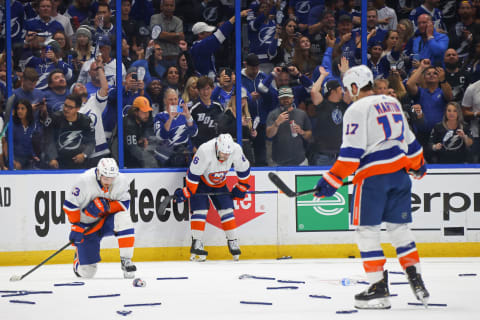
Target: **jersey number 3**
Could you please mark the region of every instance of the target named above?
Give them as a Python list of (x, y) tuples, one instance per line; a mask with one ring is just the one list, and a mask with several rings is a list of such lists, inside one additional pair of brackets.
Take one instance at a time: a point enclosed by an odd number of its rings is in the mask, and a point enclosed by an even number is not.
[(388, 115), (379, 116), (376, 121), (381, 125), (382, 125), (385, 136), (385, 140), (393, 140), (404, 141), (404, 125), (403, 116), (400, 114), (392, 114), (393, 124), (391, 123), (391, 119), (389, 119)]

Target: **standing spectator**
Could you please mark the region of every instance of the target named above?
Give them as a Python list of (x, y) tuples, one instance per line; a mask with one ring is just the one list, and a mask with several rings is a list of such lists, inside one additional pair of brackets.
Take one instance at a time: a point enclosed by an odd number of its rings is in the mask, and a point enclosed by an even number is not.
[[(215, 79), (216, 74), (214, 52), (221, 46), (225, 39), (233, 30), (233, 25), (235, 21), (235, 15), (227, 21), (214, 33), (215, 27), (207, 25), (205, 22), (198, 22), (193, 25), (192, 30), (193, 34), (197, 36), (198, 40), (194, 42), (191, 48), (191, 55), (193, 59), (196, 70), (202, 75), (208, 75), (211, 79)], [(241, 17), (245, 17), (249, 11), (244, 9), (241, 13)]]
[(150, 82), (152, 77), (161, 79), (164, 77), (166, 70), (166, 65), (163, 59), (163, 51), (160, 42), (157, 40), (150, 42), (148, 48), (152, 48), (153, 54), (146, 58), (146, 60), (141, 59), (136, 61), (132, 63), (131, 67), (143, 67), (145, 70), (145, 76), (144, 80), (147, 84)]
[(137, 33), (139, 32), (140, 26), (138, 22), (134, 19), (130, 18), (130, 15), (132, 7), (132, 0), (121, 0), (121, 23), (123, 32), (126, 36), (125, 39), (130, 47), (136, 47), (138, 43), (137, 42)]
[(357, 64), (355, 58), (356, 43), (359, 41), (359, 34), (356, 32), (352, 32), (353, 25), (352, 18), (348, 15), (343, 15), (339, 18), (338, 25), (338, 35), (334, 48), (333, 56), (335, 57), (342, 56), (347, 58), (350, 66), (354, 66)]
[(479, 80), (480, 80), (480, 40), (479, 42), (472, 46), (470, 50), (471, 50), (469, 57), (465, 64), (466, 66), (466, 70), (469, 74), (471, 83), (475, 82)]
[(377, 9), (374, 8), (376, 7), (368, 7), (367, 10), (367, 32), (370, 37), (367, 44), (379, 42), (383, 42), (385, 38), (387, 31), (382, 29), (378, 26), (378, 13)]
[(191, 108), (198, 98), (199, 97), (199, 93), (197, 85), (198, 79), (198, 77), (194, 76), (193, 76), (187, 79), (184, 91), (181, 97), (182, 99), (186, 104), (189, 109), (191, 109)]
[(324, 0), (289, 0), (288, 13), (290, 17), (294, 17), (298, 20), (299, 26), (299, 32), (303, 33), (307, 32), (308, 26), (308, 19), (310, 11), (317, 6), (324, 6)]
[(313, 142), (310, 147), (311, 155), (310, 165), (317, 166), (331, 166), (335, 161), (339, 153), (342, 140), (342, 135), (343, 117), (348, 106), (344, 101), (343, 96), (343, 90), (341, 84), (336, 80), (329, 80), (323, 87), (322, 91), (324, 100), (319, 104), (314, 100), (316, 112), (315, 123), (313, 127)]
[[(21, 86), (13, 91), (15, 101), (21, 100), (25, 100), (30, 101), (33, 107), (37, 106), (38, 103), (44, 103), (45, 92), (41, 90), (35, 88), (38, 81), (39, 76), (36, 70), (32, 68), (26, 68), (22, 75), (21, 82)], [(33, 110), (35, 119), (39, 121), (39, 114), (37, 114), (37, 110)], [(12, 104), (15, 105), (16, 101)]]
[(92, 38), (91, 31), (86, 27), (82, 26), (77, 29), (75, 36), (75, 45), (74, 49), (76, 53), (76, 58), (74, 58), (72, 67), (73, 67), (74, 76), (75, 80), (77, 79), (84, 63), (94, 57), (93, 53), (94, 49), (92, 46)]
[(293, 106), (293, 93), (290, 87), (283, 87), (279, 89), (278, 99), (280, 103), (279, 107), (271, 111), (268, 116), (266, 134), (268, 138), (272, 138), (272, 159), (275, 166), (304, 166), (308, 165), (308, 161), (306, 157), (306, 151), (304, 145), (304, 141), (309, 142), (312, 135), (310, 120), (304, 111)]
[(71, 45), (70, 40), (74, 33), (70, 20), (70, 19), (59, 12), (59, 7), (62, 3), (62, 0), (52, 0), (51, 17), (62, 25), (64, 32), (67, 38), (66, 38), (68, 45)]
[[(425, 154), (429, 156), (429, 150), (426, 148), (431, 130), (435, 124), (441, 121), (447, 103), (453, 99), (451, 86), (445, 79), (445, 71), (440, 67), (433, 67), (428, 59), (425, 59), (420, 62), (420, 66), (412, 73), (406, 84), (407, 90), (414, 100), (421, 108), (418, 117), (423, 119), (423, 124), (415, 128), (417, 140), (425, 147)], [(422, 76), (424, 82), (425, 88), (418, 86)]]
[(40, 162), (41, 141), (43, 130), (39, 122), (35, 120), (32, 106), (28, 100), (22, 100), (24, 99), (18, 101), (13, 110), (13, 137), (14, 159), (14, 169), (18, 170), (27, 169), (31, 169)]
[[(242, 149), (245, 156), (246, 156), (250, 163), (254, 163), (254, 154), (253, 150), (252, 139), (256, 137), (257, 133), (253, 126), (252, 119), (248, 109), (248, 94), (246, 89), (242, 87), (241, 91), (242, 97), (241, 95), (242, 133)], [(220, 115), (218, 123), (220, 134), (229, 133), (237, 141), (237, 122), (236, 117), (237, 115), (235, 94), (228, 102), (226, 109), (222, 115)]]
[(375, 95), (388, 95), (389, 81), (386, 79), (381, 78), (374, 80), (373, 92), (374, 90)]
[(452, 89), (453, 101), (460, 103), (467, 87), (470, 83), (470, 78), (468, 72), (465, 70), (460, 68), (461, 66), (458, 53), (453, 48), (449, 48), (445, 53), (444, 59), (445, 71), (445, 79), (450, 85)]
[(466, 90), (462, 102), (463, 116), (467, 121), (472, 132), (474, 143), (472, 147), (472, 152), (473, 158), (471, 162), (478, 163), (480, 159), (480, 96), (480, 80), (469, 85)]
[(40, 0), (39, 3), (38, 12), (38, 16), (34, 18), (30, 19), (25, 22), (25, 30), (27, 31), (46, 32), (49, 40), (57, 30), (65, 30), (59, 22), (54, 20), (51, 15), (52, 13), (52, 0)]
[(95, 30), (95, 43), (97, 43), (100, 39), (105, 38), (112, 38), (116, 36), (116, 28), (113, 22), (110, 6), (107, 2), (99, 2), (97, 10), (95, 17), (92, 22), (93, 22), (93, 27)]
[(229, 68), (221, 68), (219, 73), (218, 80), (218, 85), (214, 89), (212, 93), (212, 100), (219, 102), (222, 106), (222, 110), (225, 110), (231, 98), (235, 93), (235, 75), (233, 71)]
[[(319, 58), (325, 52), (326, 48), (326, 44), (325, 39), (327, 34), (334, 35), (336, 25), (335, 16), (333, 11), (324, 10), (320, 11), (314, 11), (312, 10), (309, 15), (309, 23), (308, 32), (311, 43), (312, 54), (317, 55)], [(318, 6), (313, 9), (320, 8), (320, 6)], [(318, 14), (314, 13), (318, 12)]]
[(95, 87), (96, 91), (89, 95), (86, 87), (82, 83), (77, 83), (74, 87), (72, 93), (80, 97), (82, 101), (82, 106), (79, 111), (79, 112), (88, 116), (95, 130), (95, 149), (93, 153), (88, 156), (86, 167), (90, 168), (97, 166), (98, 161), (102, 158), (110, 156), (110, 151), (106, 139), (104, 127), (103, 125), (102, 114), (106, 107), (108, 95), (108, 83), (106, 79), (105, 73), (101, 56), (98, 56), (92, 66), (95, 66), (96, 75), (91, 79), (95, 78), (98, 83), (98, 87)]
[[(10, 22), (11, 28), (11, 36), (12, 46), (14, 50), (15, 54), (23, 47), (25, 37), (24, 32), (25, 12), (22, 2), (13, 0), (15, 1), (10, 1), (11, 11), (11, 18)], [(4, 29), (6, 27), (5, 18), (6, 20), (5, 7), (5, 1), (3, 1), (1, 7), (2, 13), (0, 16), (0, 52), (4, 52), (6, 45), (6, 41)]]
[(147, 150), (148, 144), (148, 137), (152, 136), (153, 132), (149, 132), (153, 129), (151, 117), (151, 113), (152, 109), (148, 100), (144, 97), (140, 96), (135, 99), (132, 106), (128, 111), (128, 113), (123, 122), (124, 129), (125, 155), (125, 167), (130, 168), (150, 168), (157, 167), (157, 163), (151, 152)]
[(55, 69), (50, 72), (47, 79), (48, 83), (48, 90), (45, 91), (45, 100), (46, 100), (48, 115), (58, 111), (61, 111), (63, 107), (65, 99), (70, 95), (70, 91), (67, 87), (67, 82), (63, 73), (62, 69)]
[(195, 103), (193, 105), (190, 111), (193, 118), (198, 127), (198, 134), (192, 139), (195, 148), (198, 148), (202, 144), (211, 139), (217, 136), (218, 116), (223, 113), (221, 104), (211, 100), (211, 97), (213, 89), (213, 80), (206, 76), (203, 76), (198, 79), (197, 86), (199, 93), (199, 100)]
[(178, 45), (179, 41), (186, 40), (183, 31), (183, 23), (181, 19), (173, 15), (175, 10), (175, 0), (162, 0), (160, 3), (160, 7), (161, 13), (152, 16), (150, 22), (150, 28), (154, 28), (152, 27), (158, 24), (161, 28), (161, 32), (158, 38), (163, 51), (163, 59), (166, 60), (168, 65), (173, 65), (178, 56), (180, 49)]
[[(193, 149), (192, 138), (196, 136), (198, 132), (198, 128), (185, 103), (180, 105), (177, 93), (174, 89), (169, 88), (165, 90), (164, 97), (164, 103), (166, 111), (157, 114), (154, 119), (154, 130), (155, 134), (161, 141), (166, 143), (155, 151), (155, 154), (160, 163), (167, 167), (187, 167), (191, 160), (193, 153)], [(163, 150), (168, 152), (160, 152)]]
[(377, 9), (378, 15), (378, 19), (379, 27), (382, 29), (387, 31), (392, 30), (396, 30), (397, 28), (397, 16), (394, 10), (386, 5), (384, 0), (374, 0), (373, 3), (374, 7)]
[(297, 24), (295, 20), (289, 19), (286, 23), (284, 27), (277, 25), (275, 35), (270, 44), (268, 49), (268, 53), (269, 59), (275, 62), (278, 64), (282, 63), (287, 64), (291, 63), (293, 56), (296, 43), (298, 40)]
[(94, 17), (97, 3), (93, 4), (93, 0), (74, 0), (72, 4), (68, 8), (65, 13), (66, 17), (71, 19), (73, 29), (77, 29), (80, 25), (89, 23), (89, 19)]
[(429, 59), (434, 66), (441, 66), (443, 63), (444, 54), (448, 47), (449, 40), (447, 35), (439, 32), (435, 29), (430, 15), (426, 14), (423, 14), (418, 17), (418, 26), (417, 35), (410, 42), (410, 46), (405, 50), (412, 54), (414, 60), (420, 61), (424, 59)]
[[(369, 57), (367, 61), (367, 65), (372, 71), (375, 79), (383, 78), (387, 78), (390, 72), (392, 65), (395, 66), (396, 62), (400, 55), (400, 52), (395, 50), (395, 49), (388, 54), (383, 56), (383, 44), (380, 42), (373, 42), (369, 44), (368, 53), (369, 51)], [(357, 50), (357, 54), (359, 54), (361, 50)]]
[(305, 36), (301, 36), (296, 45), (294, 54), (292, 60), (293, 65), (297, 67), (301, 74), (305, 74), (307, 77), (311, 77), (314, 69), (319, 63), (318, 57), (312, 54), (311, 49), (311, 44), (309, 38)]
[(154, 117), (159, 113), (165, 110), (163, 102), (163, 85), (160, 79), (154, 78), (152, 78), (152, 80), (148, 85), (147, 83), (147, 87), (145, 91), (145, 97), (150, 100), (150, 104), (152, 108), (152, 116)]
[(164, 77), (162, 81), (165, 87), (167, 88), (171, 88), (177, 91), (177, 93), (182, 92), (183, 88), (181, 87), (180, 78), (180, 71), (179, 67), (175, 65), (170, 65), (167, 69), (164, 75)]
[(471, 46), (475, 44), (474, 39), (480, 35), (480, 24), (475, 22), (473, 7), (470, 1), (461, 1), (458, 8), (458, 16), (460, 21), (456, 22), (454, 26), (450, 29), (448, 34), (450, 41), (449, 47), (455, 49), (458, 54), (459, 58), (462, 63), (468, 59), (470, 51)]
[(443, 18), (442, 12), (437, 8), (440, 0), (425, 0), (422, 5), (414, 9), (410, 13), (409, 18), (413, 23), (416, 31), (419, 26), (419, 21), (418, 19), (421, 15), (426, 14), (430, 16), (431, 20), (434, 25), (435, 29), (440, 29), (444, 31), (447, 30), (444, 23)]
[(64, 101), (63, 110), (52, 113), (45, 123), (47, 145), (45, 155), (49, 167), (56, 169), (80, 169), (85, 168), (87, 157), (93, 153), (95, 146), (95, 136), (94, 129), (88, 116), (78, 113), (82, 104), (80, 98), (75, 95), (68, 95)]
[(197, 73), (194, 68), (193, 61), (188, 51), (182, 51), (178, 56), (176, 61), (176, 65), (179, 67), (180, 73), (180, 87), (184, 88), (188, 79), (192, 76), (195, 76)]
[[(73, 69), (72, 66), (71, 62), (72, 58), (72, 53), (70, 45), (70, 42), (64, 31), (59, 31), (54, 32), (52, 39), (56, 41), (59, 45), (61, 51), (60, 52), (60, 59), (69, 65), (69, 67)], [(69, 56), (70, 54), (70, 58), (69, 60)]]
[(449, 102), (446, 108), (441, 122), (437, 123), (433, 128), (430, 137), (429, 147), (433, 150), (431, 163), (466, 163), (469, 149), (473, 142), (468, 124), (464, 124), (462, 110), (459, 104), (455, 102)]

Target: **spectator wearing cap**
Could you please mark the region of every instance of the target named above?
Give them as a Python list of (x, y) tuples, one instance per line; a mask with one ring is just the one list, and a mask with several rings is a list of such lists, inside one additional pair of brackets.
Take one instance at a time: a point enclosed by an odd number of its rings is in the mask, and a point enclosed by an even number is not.
[(380, 28), (386, 31), (392, 30), (396, 30), (397, 28), (397, 22), (398, 24), (397, 16), (394, 9), (391, 8), (387, 6), (386, 7), (385, 0), (374, 0), (373, 3), (374, 6), (377, 10), (378, 16), (378, 20), (379, 28)]
[(151, 81), (147, 85), (145, 92), (145, 97), (147, 97), (153, 110), (152, 111), (152, 116), (155, 117), (159, 113), (165, 110), (163, 102), (163, 96), (164, 88), (161, 80), (157, 78), (151, 78)]
[(26, 65), (26, 67), (30, 67), (35, 69), (39, 75), (39, 79), (37, 84), (37, 88), (42, 90), (46, 89), (48, 85), (47, 78), (50, 72), (55, 69), (60, 69), (63, 73), (66, 80), (71, 79), (73, 75), (72, 68), (68, 64), (61, 60), (61, 49), (59, 44), (54, 40), (47, 40), (44, 45), (41, 51), (41, 56), (37, 57), (33, 56)]
[[(248, 109), (248, 101), (249, 97), (246, 89), (242, 87), (241, 90), (242, 136), (242, 147), (244, 154), (251, 164), (255, 164), (255, 159), (252, 142), (258, 133), (253, 126), (252, 118)], [(233, 92), (232, 99), (229, 100), (226, 108), (223, 114), (220, 115), (218, 122), (218, 130), (219, 134), (229, 133), (233, 137), (236, 142), (237, 138), (237, 122), (236, 118), (237, 116), (235, 92)]]
[(214, 88), (213, 80), (206, 76), (201, 76), (197, 82), (197, 86), (199, 93), (199, 99), (191, 107), (190, 111), (193, 118), (198, 127), (198, 134), (193, 139), (193, 145), (197, 148), (202, 144), (218, 135), (217, 128), (218, 122), (218, 118), (223, 111), (221, 104), (211, 99), (212, 92)]
[(75, 33), (75, 49), (74, 49), (77, 53), (77, 60), (80, 65), (80, 69), (84, 62), (91, 59), (93, 56), (92, 39), (92, 35), (90, 31), (87, 26), (80, 26)]
[(125, 147), (125, 166), (129, 168), (150, 168), (157, 167), (157, 162), (153, 155), (153, 153), (147, 149), (148, 145), (148, 138), (153, 135), (153, 128), (151, 116), (152, 109), (147, 98), (140, 96), (134, 100), (132, 105), (123, 121), (124, 134), (123, 139)]
[(158, 38), (163, 51), (163, 59), (167, 61), (170, 65), (175, 64), (175, 61), (180, 51), (178, 44), (180, 40), (186, 40), (183, 31), (183, 23), (181, 19), (173, 15), (175, 10), (175, 0), (162, 0), (160, 3), (160, 13), (152, 16), (150, 20), (150, 29), (157, 25), (161, 27), (161, 32)]
[(310, 121), (306, 113), (302, 110), (294, 107), (293, 102), (293, 93), (290, 87), (280, 87), (278, 97), (280, 103), (279, 107), (271, 111), (268, 116), (266, 133), (267, 137), (272, 139), (272, 158), (274, 166), (304, 166), (308, 165), (308, 161), (306, 157), (306, 151), (304, 142), (309, 142), (312, 136), (311, 125)]
[(274, 109), (274, 97), (272, 92), (261, 82), (267, 77), (266, 74), (259, 70), (259, 58), (253, 53), (249, 53), (245, 59), (244, 63), (244, 67), (241, 72), (242, 76), (242, 84), (247, 90), (251, 97), (249, 108), (250, 113), (254, 119), (258, 117), (257, 135), (254, 141), (255, 161), (256, 166), (267, 166), (266, 151), (266, 122), (269, 112)]
[(26, 31), (47, 32), (48, 34), (48, 39), (50, 39), (56, 31), (60, 30), (64, 31), (63, 26), (59, 22), (54, 20), (51, 15), (52, 9), (52, 0), (40, 0), (38, 7), (38, 16), (34, 18), (26, 20), (24, 25)]
[[(193, 34), (197, 36), (198, 40), (194, 42), (190, 50), (194, 65), (197, 71), (202, 75), (206, 75), (215, 80), (216, 74), (215, 59), (214, 54), (222, 44), (227, 36), (229, 36), (233, 30), (233, 25), (235, 22), (235, 15), (229, 19), (229, 20), (222, 24), (220, 28), (214, 32), (215, 27), (207, 25), (205, 22), (198, 22), (193, 25), (192, 30)], [(247, 14), (248, 10), (243, 10), (240, 15), (244, 18)]]
[[(95, 55), (101, 54), (104, 65), (105, 72), (109, 86), (116, 86), (117, 81), (116, 76), (116, 58), (112, 58), (111, 54), (112, 46), (111, 39), (107, 36), (103, 36), (98, 39), (97, 44), (97, 51)], [(84, 84), (91, 81), (89, 74), (90, 66), (95, 60), (95, 57), (94, 57), (84, 63), (80, 71), (77, 81)], [(122, 62), (122, 81), (126, 74), (126, 69)]]
[(47, 146), (42, 158), (47, 162), (50, 168), (59, 169), (80, 169), (85, 168), (87, 157), (94, 151), (95, 145), (95, 139), (94, 128), (89, 117), (79, 112), (82, 103), (80, 97), (73, 95), (68, 95), (64, 100), (64, 104), (62, 109), (51, 114), (49, 121), (45, 121)]
[(268, 55), (268, 49), (274, 38), (276, 31), (276, 22), (275, 17), (276, 9), (272, 1), (262, 1), (259, 5), (255, 15), (255, 19), (249, 22), (248, 25), (249, 52), (256, 54), (260, 62), (260, 68), (263, 72), (268, 73), (273, 69), (273, 66)]
[(437, 31), (433, 24), (431, 16), (427, 14), (423, 14), (418, 17), (418, 24), (417, 22), (418, 29), (415, 37), (413, 37), (407, 45), (406, 53), (412, 56), (414, 60), (420, 61), (424, 59), (429, 59), (432, 65), (437, 66), (443, 65), (444, 54), (448, 47), (449, 40), (448, 35)]
[[(367, 61), (367, 65), (372, 71), (374, 79), (386, 78), (389, 76), (390, 72), (392, 66), (396, 66), (396, 63), (400, 57), (400, 51), (396, 51), (400, 48), (394, 47), (387, 55), (383, 55), (383, 42), (370, 42), (368, 46), (368, 50), (369, 56)], [(361, 59), (361, 42), (358, 42), (356, 54), (358, 59)]]
[(195, 137), (198, 133), (198, 128), (185, 103), (179, 103), (179, 98), (177, 92), (171, 88), (167, 88), (164, 93), (164, 99), (165, 111), (157, 114), (154, 119), (154, 130), (156, 137), (160, 140), (161, 144), (156, 148), (155, 155), (158, 161), (166, 167), (184, 167), (188, 166), (192, 157), (193, 151), (192, 137)]
[(330, 80), (324, 84), (322, 89), (323, 101), (315, 106), (315, 118), (313, 121), (313, 142), (310, 147), (310, 165), (319, 166), (330, 166), (335, 162), (339, 152), (342, 141), (342, 137), (343, 117), (348, 106), (343, 97), (343, 91), (340, 83), (336, 80)]

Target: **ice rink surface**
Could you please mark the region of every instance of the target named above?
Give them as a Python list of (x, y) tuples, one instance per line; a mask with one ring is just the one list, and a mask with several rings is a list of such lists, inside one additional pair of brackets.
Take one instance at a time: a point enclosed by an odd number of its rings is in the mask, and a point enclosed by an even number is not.
[[(365, 284), (342, 286), (340, 279), (365, 280), (361, 259), (312, 259), (222, 261), (209, 261), (202, 263), (186, 261), (137, 263), (137, 276), (148, 282), (145, 288), (133, 287), (132, 280), (124, 279), (118, 263), (100, 263), (96, 277), (89, 280), (76, 278), (73, 274), (71, 265), (49, 265), (43, 266), (19, 282), (9, 282), (11, 275), (21, 275), (29, 270), (30, 266), (0, 267), (0, 316), (1, 320), (48, 319), (90, 320), (99, 319), (200, 319), (219, 320), (234, 319), (251, 320), (256, 319), (289, 320), (326, 319), (441, 320), (480, 319), (480, 258), (423, 258), (422, 263), (423, 277), (431, 296), (429, 303), (447, 304), (447, 307), (428, 307), (407, 305), (416, 301), (408, 284), (393, 284), (406, 282), (405, 276), (399, 273), (401, 269), (396, 259), (388, 259), (386, 267), (389, 271), (390, 293), (398, 295), (390, 298), (393, 307), (389, 310), (360, 310), (354, 313), (338, 314), (337, 311), (353, 310), (353, 295), (367, 288)], [(238, 279), (243, 274), (275, 278), (275, 280), (265, 280), (248, 278)], [(47, 293), (7, 296), (22, 291), (54, 291)], [(269, 302), (273, 305), (257, 305), (241, 304), (240, 301)], [(53, 286), (83, 280), (84, 286)], [(124, 304), (144, 304), (161, 302), (161, 305), (125, 307)], [(99, 298), (89, 298), (89, 296), (120, 294), (120, 296)], [(32, 301), (36, 304), (11, 303), (10, 300)], [(169, 277), (189, 277), (181, 280), (156, 280)], [(270, 287), (280, 287), (295, 286), (299, 289), (266, 289)], [(282, 283), (277, 280), (302, 281), (306, 283)], [(116, 311), (133, 311), (127, 315), (121, 315)], [(314, 298), (309, 295), (326, 296), (331, 298)], [(478, 274), (475, 276), (459, 276), (459, 274)]]

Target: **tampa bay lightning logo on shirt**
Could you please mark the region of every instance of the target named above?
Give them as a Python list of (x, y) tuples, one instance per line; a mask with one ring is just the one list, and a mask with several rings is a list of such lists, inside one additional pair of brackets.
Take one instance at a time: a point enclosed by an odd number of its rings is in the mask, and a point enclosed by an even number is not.
[(331, 116), (334, 123), (338, 125), (342, 123), (343, 115), (340, 109), (337, 108), (332, 111)]
[(91, 127), (94, 128), (97, 123), (97, 115), (90, 110), (85, 114), (90, 118), (91, 122)]
[(297, 1), (295, 8), (298, 13), (308, 13), (310, 10), (310, 1), (299, 1), (298, 3)]
[(73, 131), (68, 131), (64, 132), (59, 136), (58, 141), (59, 146), (61, 150), (74, 150), (80, 147), (83, 138), (82, 131), (80, 130), (77, 130)]
[(455, 130), (450, 130), (444, 135), (442, 143), (445, 149), (448, 150), (452, 151), (453, 150), (457, 150), (462, 147), (463, 143), (463, 139), (458, 135), (456, 134)]
[(225, 180), (227, 175), (228, 171), (222, 171), (218, 172), (210, 173), (208, 176), (209, 180), (214, 184), (219, 184)]
[(270, 44), (272, 41), (273, 36), (276, 30), (274, 25), (270, 27), (268, 27), (262, 28), (258, 34), (258, 39), (261, 45), (266, 44)]
[(218, 18), (218, 12), (217, 7), (207, 7), (203, 12), (203, 16), (206, 21), (211, 22), (216, 21)]

